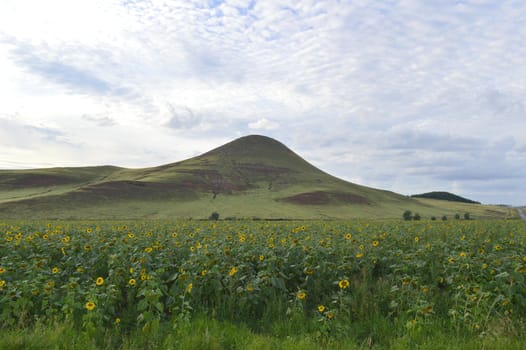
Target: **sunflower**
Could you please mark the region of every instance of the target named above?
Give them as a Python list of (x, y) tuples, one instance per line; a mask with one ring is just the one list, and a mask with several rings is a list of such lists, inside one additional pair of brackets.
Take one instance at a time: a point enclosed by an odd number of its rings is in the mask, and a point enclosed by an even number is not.
[(319, 311), (317, 312), (323, 313), (325, 310), (326, 309), (324, 305), (318, 305), (317, 310)]
[(238, 268), (236, 267), (232, 267), (229, 272), (229, 276), (232, 277), (238, 272)]
[(338, 281), (338, 285), (340, 289), (345, 289), (349, 287), (350, 286), (350, 282), (346, 279), (345, 279)]
[(0, 267), (0, 274), (2, 274), (6, 272), (6, 269), (4, 267)]
[(132, 278), (131, 278), (128, 283), (130, 286), (135, 286), (136, 282), (136, 280)]
[(96, 306), (94, 302), (90, 301), (89, 301), (85, 304), (85, 308), (89, 311), (92, 311), (95, 307)]
[(372, 242), (373, 247), (378, 247), (379, 243), (379, 241), (375, 240)]
[(307, 294), (305, 292), (301, 291), (297, 293), (296, 296), (297, 299), (302, 300), (306, 298)]
[(345, 238), (346, 240), (350, 240), (352, 238), (352, 234), (348, 233), (345, 235)]
[(59, 268), (57, 267), (53, 267), (52, 269), (52, 273), (55, 274), (57, 274), (59, 272)]
[(103, 285), (104, 281), (103, 277), (98, 277), (96, 280), (96, 285), (99, 286)]

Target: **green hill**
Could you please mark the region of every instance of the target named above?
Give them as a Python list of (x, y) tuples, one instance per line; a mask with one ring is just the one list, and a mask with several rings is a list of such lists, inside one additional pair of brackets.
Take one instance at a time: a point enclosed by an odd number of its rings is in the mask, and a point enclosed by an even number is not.
[[(214, 211), (220, 213), (221, 217), (252, 218), (286, 218), (309, 219), (358, 218), (400, 218), (404, 210), (419, 212), (421, 216), (453, 215), (459, 208), (450, 208), (441, 201), (432, 201), (412, 198), (391, 192), (358, 185), (334, 177), (311, 165), (280, 142), (268, 137), (253, 135), (240, 138), (199, 156), (183, 161), (150, 168), (130, 169), (109, 166), (93, 167), (39, 169), (31, 170), (0, 170), (0, 218), (88, 219), (162, 218), (169, 219), (181, 217), (206, 218)], [(470, 212), (481, 217), (503, 217), (509, 214), (505, 208), (471, 205)]]

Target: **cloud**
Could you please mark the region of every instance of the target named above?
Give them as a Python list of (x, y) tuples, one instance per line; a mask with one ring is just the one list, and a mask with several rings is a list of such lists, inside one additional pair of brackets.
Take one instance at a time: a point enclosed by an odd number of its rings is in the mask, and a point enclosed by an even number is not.
[(166, 124), (169, 128), (178, 129), (188, 129), (197, 126), (200, 122), (200, 118), (195, 115), (191, 109), (185, 106), (179, 106), (168, 103), (166, 105), (166, 112), (169, 120)]
[(5, 146), (13, 146), (30, 149), (36, 144), (51, 143), (65, 143), (70, 145), (65, 136), (64, 132), (55, 128), (41, 125), (32, 125), (19, 122), (16, 120), (16, 116), (5, 116), (0, 118), (0, 142)]
[(116, 125), (116, 121), (109, 117), (104, 115), (91, 115), (84, 114), (81, 119), (91, 122), (95, 123), (97, 126), (104, 127), (108, 127)]
[(132, 95), (132, 92), (127, 88), (113, 84), (85, 68), (81, 68), (79, 63), (74, 64), (66, 63), (62, 57), (45, 57), (50, 55), (47, 49), (34, 47), (30, 45), (12, 41), (13, 48), (10, 53), (14, 61), (30, 73), (39, 76), (47, 81), (63, 86), (69, 93), (82, 94), (107, 95), (121, 96)]
[(249, 123), (248, 125), (250, 129), (261, 130), (272, 130), (276, 129), (280, 126), (277, 122), (263, 118), (253, 122)]

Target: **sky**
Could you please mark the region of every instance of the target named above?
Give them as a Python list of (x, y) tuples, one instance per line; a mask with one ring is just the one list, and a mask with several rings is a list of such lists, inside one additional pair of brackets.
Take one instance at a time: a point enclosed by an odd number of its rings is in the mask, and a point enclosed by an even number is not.
[(483, 203), (526, 205), (526, 1), (520, 0), (223, 0), (0, 0), (0, 170), (62, 166), (111, 165), (136, 168), (154, 166), (190, 158), (244, 135), (259, 134), (277, 139), (320, 169), (351, 182), (408, 195), (432, 191), (448, 191)]

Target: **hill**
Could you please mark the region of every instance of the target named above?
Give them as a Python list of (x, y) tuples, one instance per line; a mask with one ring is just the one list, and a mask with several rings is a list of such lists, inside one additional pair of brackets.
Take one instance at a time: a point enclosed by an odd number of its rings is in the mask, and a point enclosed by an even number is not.
[(431, 192), (420, 194), (412, 195), (412, 197), (419, 198), (425, 198), (441, 200), (442, 200), (465, 203), (477, 204), (481, 204), (482, 203), (478, 202), (447, 192), (443, 192), (435, 191), (436, 192)]
[[(423, 216), (454, 214), (457, 209), (448, 208), (443, 202), (412, 198), (388, 191), (370, 188), (341, 180), (326, 173), (310, 164), (283, 144), (266, 136), (252, 135), (242, 137), (194, 158), (153, 168), (131, 169), (110, 166), (21, 170), (0, 170), (0, 218), (122, 219), (131, 218), (151, 219), (196, 218), (206, 218), (213, 212), (219, 212), (221, 217), (252, 218), (342, 219), (351, 218), (399, 218), (404, 210), (418, 212)], [(507, 216), (507, 209), (471, 205), (469, 212), (482, 217)]]

